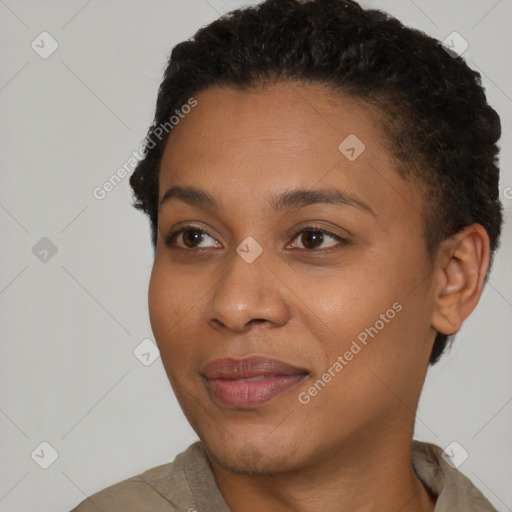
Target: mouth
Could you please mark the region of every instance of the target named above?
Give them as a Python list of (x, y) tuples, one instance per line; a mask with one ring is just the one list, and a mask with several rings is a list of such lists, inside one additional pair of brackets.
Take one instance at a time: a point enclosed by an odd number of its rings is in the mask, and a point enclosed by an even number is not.
[(294, 388), (309, 375), (308, 371), (278, 360), (260, 356), (250, 356), (240, 359), (228, 358), (211, 361), (203, 368), (202, 375), (206, 381), (206, 386), (212, 399), (221, 407), (237, 409), (252, 409), (262, 405)]

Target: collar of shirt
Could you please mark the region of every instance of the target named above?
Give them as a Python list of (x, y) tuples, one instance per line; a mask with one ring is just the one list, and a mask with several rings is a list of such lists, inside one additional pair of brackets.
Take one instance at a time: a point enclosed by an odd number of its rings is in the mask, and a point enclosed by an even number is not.
[(418, 477), (427, 489), (437, 496), (435, 512), (495, 512), (497, 511), (468, 478), (455, 468), (454, 459), (454, 449), (447, 450), (444, 456), (441, 448), (433, 444), (416, 441), (412, 443), (412, 463)]
[[(83, 501), (71, 512), (98, 512), (98, 510), (113, 512), (134, 512), (142, 510), (158, 512), (231, 512), (217, 485), (202, 443), (198, 441), (176, 456), (173, 462), (158, 466), (102, 490)], [(455, 453), (448, 451), (443, 457), (443, 451), (436, 445), (416, 441), (412, 442), (412, 465), (418, 477), (429, 491), (437, 496), (435, 512), (496, 512), (496, 510), (470, 480), (454, 467)]]

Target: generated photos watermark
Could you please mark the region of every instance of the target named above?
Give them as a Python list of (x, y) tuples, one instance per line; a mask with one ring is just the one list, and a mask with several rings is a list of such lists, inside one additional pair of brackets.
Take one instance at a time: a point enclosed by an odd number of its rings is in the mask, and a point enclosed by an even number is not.
[(157, 143), (155, 139), (159, 141), (173, 129), (198, 103), (196, 99), (192, 97), (178, 110), (175, 110), (175, 115), (173, 115), (165, 122), (154, 128), (145, 138), (141, 143), (137, 150), (133, 151), (131, 155), (122, 166), (117, 169), (104, 183), (94, 188), (92, 192), (94, 198), (101, 201), (121, 183), (125, 178), (131, 174), (139, 162), (144, 159), (148, 149), (153, 149)]
[(320, 378), (305, 391), (300, 392), (297, 397), (300, 404), (306, 405), (325, 388), (327, 384), (333, 380), (354, 358), (358, 354), (367, 346), (370, 337), (372, 339), (390, 323), (403, 308), (399, 302), (395, 302), (385, 313), (381, 314), (378, 320), (371, 326), (366, 328), (357, 335), (356, 339), (353, 340), (349, 348), (343, 354), (338, 356), (335, 362), (322, 374)]

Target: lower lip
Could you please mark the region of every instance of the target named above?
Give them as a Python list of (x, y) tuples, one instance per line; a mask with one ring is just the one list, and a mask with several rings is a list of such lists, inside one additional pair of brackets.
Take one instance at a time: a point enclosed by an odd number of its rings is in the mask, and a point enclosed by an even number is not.
[(274, 376), (255, 381), (232, 380), (218, 379), (207, 379), (208, 387), (212, 395), (220, 405), (228, 408), (247, 409), (251, 409), (266, 403), (281, 394), (291, 390), (308, 375), (301, 374), (299, 375), (282, 375)]

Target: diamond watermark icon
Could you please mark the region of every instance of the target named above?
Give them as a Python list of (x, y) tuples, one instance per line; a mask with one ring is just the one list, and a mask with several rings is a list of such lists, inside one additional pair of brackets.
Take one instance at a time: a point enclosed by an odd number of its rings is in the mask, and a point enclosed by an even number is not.
[(354, 134), (350, 134), (339, 144), (338, 148), (341, 153), (350, 161), (355, 161), (364, 151), (366, 147), (362, 141)]
[(57, 49), (59, 44), (48, 32), (44, 31), (34, 39), (31, 44), (32, 49), (43, 59), (49, 58)]
[(57, 459), (59, 455), (57, 451), (47, 441), (43, 441), (35, 448), (31, 454), (31, 458), (43, 469), (49, 468)]
[(441, 454), (442, 458), (452, 467), (456, 469), (466, 461), (469, 456), (469, 454), (458, 442), (454, 441), (449, 444)]
[(144, 339), (133, 351), (134, 356), (145, 366), (150, 366), (160, 355), (158, 348), (154, 342), (150, 339)]
[(57, 253), (58, 249), (56, 245), (52, 241), (46, 237), (42, 237), (32, 248), (32, 253), (43, 263), (47, 263)]
[(260, 245), (253, 237), (248, 237), (243, 240), (243, 242), (237, 246), (236, 251), (239, 255), (245, 261), (249, 264), (256, 260), (259, 255), (263, 252), (263, 248)]
[(469, 47), (469, 43), (464, 39), (460, 33), (454, 31), (447, 36), (442, 42), (443, 47), (447, 53), (454, 58), (458, 57), (464, 53), (467, 49)]

